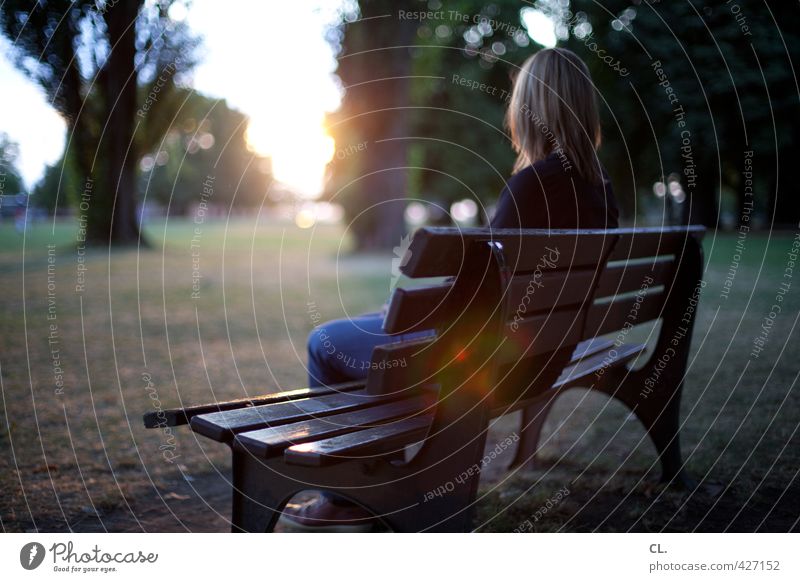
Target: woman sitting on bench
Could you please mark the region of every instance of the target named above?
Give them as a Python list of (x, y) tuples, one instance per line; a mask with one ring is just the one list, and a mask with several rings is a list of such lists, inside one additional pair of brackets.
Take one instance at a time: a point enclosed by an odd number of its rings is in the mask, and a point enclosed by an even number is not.
[[(491, 224), (493, 228), (539, 229), (588, 228), (608, 229), (618, 227), (618, 210), (609, 179), (597, 156), (601, 135), (595, 90), (587, 66), (577, 55), (565, 48), (542, 49), (525, 61), (515, 79), (506, 115), (506, 121), (512, 144), (518, 155), (512, 176), (501, 193)], [(310, 386), (328, 385), (366, 378), (370, 359), (374, 346), (426, 336), (427, 332), (389, 336), (382, 331), (384, 313), (375, 313), (328, 322), (311, 331), (308, 340)], [(287, 504), (280, 522), (283, 529), (297, 531), (364, 531), (371, 528), (372, 519), (362, 508), (324, 494), (302, 504)], [(564, 364), (569, 360), (571, 349), (563, 350)]]

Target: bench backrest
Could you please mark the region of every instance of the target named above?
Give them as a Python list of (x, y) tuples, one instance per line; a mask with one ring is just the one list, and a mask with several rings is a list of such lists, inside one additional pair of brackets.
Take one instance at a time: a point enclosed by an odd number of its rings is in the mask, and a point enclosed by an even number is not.
[[(501, 366), (571, 347), (581, 341), (628, 328), (662, 317), (671, 297), (686, 295), (686, 286), (675, 287), (683, 263), (702, 260), (700, 243), (705, 229), (701, 226), (599, 230), (506, 230), (442, 228), (419, 228), (401, 263), (403, 275), (416, 279), (445, 277), (449, 279), (414, 288), (395, 289), (384, 324), (385, 331), (394, 335), (434, 328), (438, 338), (448, 337), (466, 351), (472, 345)], [(377, 347), (372, 362), (403, 362), (401, 366), (374, 367), (367, 382), (369, 392), (386, 393), (436, 382), (437, 373), (449, 363), (434, 347), (438, 341), (428, 339)], [(458, 352), (448, 351), (448, 357), (458, 357)]]

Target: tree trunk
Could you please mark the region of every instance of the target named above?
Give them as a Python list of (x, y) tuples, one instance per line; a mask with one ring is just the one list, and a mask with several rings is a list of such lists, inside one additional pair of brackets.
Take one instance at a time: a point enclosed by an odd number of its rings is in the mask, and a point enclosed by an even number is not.
[[(347, 31), (345, 39), (346, 51), (340, 62), (339, 73), (348, 89), (345, 95), (342, 109), (349, 117), (348, 127), (358, 124), (357, 135), (366, 142), (366, 149), (356, 158), (361, 179), (355, 182), (346, 207), (357, 250), (389, 250), (401, 244), (405, 229), (404, 213), (406, 202), (408, 179), (407, 160), (408, 140), (393, 138), (406, 137), (408, 133), (409, 117), (407, 111), (399, 108), (410, 106), (410, 82), (412, 58), (407, 47), (414, 43), (417, 24), (411, 20), (378, 19), (369, 22), (353, 24)], [(383, 15), (391, 11), (392, 3), (384, 1), (361, 3), (362, 19)]]
[(98, 169), (99, 180), (90, 204), (87, 238), (92, 242), (119, 245), (133, 245), (139, 242), (140, 235), (136, 212), (136, 165), (138, 158), (134, 139), (137, 99), (137, 80), (135, 64), (135, 22), (143, 0), (122, 0), (109, 8), (104, 14), (111, 50), (100, 79), (106, 125), (98, 146), (104, 150), (104, 165)]

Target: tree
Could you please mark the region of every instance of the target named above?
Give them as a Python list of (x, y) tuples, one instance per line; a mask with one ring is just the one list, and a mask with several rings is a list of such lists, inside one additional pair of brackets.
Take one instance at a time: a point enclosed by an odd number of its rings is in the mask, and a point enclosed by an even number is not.
[(409, 124), (410, 89), (411, 49), (416, 27), (413, 21), (378, 17), (396, 11), (396, 4), (390, 0), (361, 0), (360, 15), (366, 22), (345, 23), (343, 48), (339, 59), (338, 74), (346, 90), (340, 109), (328, 125), (339, 149), (364, 145), (358, 154), (331, 165), (331, 179), (328, 186), (328, 196), (343, 204), (351, 232), (355, 235), (356, 246), (359, 250), (374, 249), (390, 249), (399, 244), (404, 232), (404, 214), (408, 175), (407, 166), (408, 142), (404, 140)]
[(92, 243), (136, 244), (140, 236), (136, 215), (136, 172), (141, 153), (160, 139), (166, 128), (161, 122), (176, 103), (167, 97), (176, 88), (176, 78), (194, 66), (194, 51), (198, 41), (189, 32), (185, 24), (173, 22), (167, 13), (175, 0), (146, 3), (142, 0), (50, 0), (33, 4), (20, 0), (8, 0), (0, 5), (0, 28), (13, 43), (16, 64), (44, 88), (49, 100), (67, 122), (66, 158), (73, 161), (82, 183), (93, 183), (87, 218), (87, 240)]
[(0, 132), (0, 195), (13, 195), (25, 192), (25, 187), (19, 171), (17, 167), (17, 163), (19, 152), (18, 144), (9, 139), (7, 134)]
[(51, 215), (55, 215), (61, 209), (67, 208), (69, 204), (75, 205), (78, 203), (77, 196), (84, 185), (79, 182), (79, 178), (70, 159), (63, 155), (61, 160), (45, 169), (44, 175), (34, 187), (32, 193), (32, 204), (47, 211)]
[[(797, 18), (795, 5), (748, 0), (704, 6), (683, 2), (642, 2), (638, 0), (537, 0), (532, 5), (555, 20), (559, 44), (578, 53), (588, 65), (600, 96), (604, 145), (599, 156), (610, 173), (624, 218), (635, 218), (655, 182), (680, 176), (683, 221), (716, 226), (728, 192), (735, 192), (734, 210), (740, 221), (747, 218), (751, 201), (745, 190), (746, 156), (753, 155), (755, 210), (778, 222), (796, 224), (800, 218), (800, 198), (794, 194), (794, 174), (784, 169), (800, 155), (800, 133), (796, 129), (800, 106), (791, 56), (800, 52), (800, 29), (789, 25)], [(488, 206), (496, 199), (514, 158), (501, 122), (514, 68), (541, 47), (530, 41), (520, 22), (520, 9), (531, 9), (531, 4), (432, 0), (418, 9), (425, 15), (404, 21), (395, 6), (380, 2), (361, 2), (362, 20), (343, 26), (344, 47), (339, 70), (347, 91), (334, 127), (338, 144), (345, 145), (372, 135), (368, 122), (377, 104), (406, 101), (403, 116), (394, 116), (406, 129), (391, 128), (407, 148), (408, 181), (404, 191), (447, 208), (457, 199), (474, 198)], [(352, 182), (342, 193), (352, 217), (399, 187), (365, 188), (361, 177), (384, 155), (375, 147), (369, 154), (332, 162), (332, 193)], [(415, 47), (404, 56), (411, 64), (411, 78), (398, 85), (384, 79), (410, 73), (384, 56), (397, 53), (399, 30), (389, 28), (413, 21)], [(374, 213), (377, 222), (366, 229), (377, 229), (383, 219)], [(362, 50), (373, 50), (362, 60)]]

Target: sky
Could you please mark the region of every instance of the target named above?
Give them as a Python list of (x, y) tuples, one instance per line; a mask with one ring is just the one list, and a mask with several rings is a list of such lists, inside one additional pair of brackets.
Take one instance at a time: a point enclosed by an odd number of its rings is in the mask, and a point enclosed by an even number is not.
[(8, 57), (9, 43), (4, 37), (0, 37), (0, 131), (8, 134), (11, 139), (19, 144), (20, 154), (17, 165), (27, 186), (32, 186), (41, 176), (46, 164), (51, 164), (59, 159), (63, 150), (65, 127), (63, 120), (48, 103), (42, 90), (14, 67)]
[[(170, 15), (176, 19), (186, 19), (191, 28), (202, 36), (201, 61), (194, 71), (192, 85), (198, 91), (212, 97), (226, 98), (228, 104), (249, 116), (248, 141), (255, 150), (272, 158), (275, 177), (310, 198), (319, 193), (326, 163), (333, 154), (335, 145), (324, 129), (325, 113), (336, 110), (341, 98), (341, 90), (335, 76), (335, 56), (324, 35), (326, 26), (335, 21), (339, 0), (294, 0), (280, 3), (227, 0), (223, 11), (218, 0), (194, 0), (188, 13), (178, 7)], [(32, 186), (41, 176), (46, 165), (58, 161), (63, 148), (65, 124), (48, 103), (41, 89), (17, 70), (8, 59), (10, 41), (0, 37), (0, 132), (5, 132), (20, 145), (19, 168), (27, 185)], [(548, 22), (534, 23), (525, 18), (535, 40), (538, 30), (548, 40)]]

